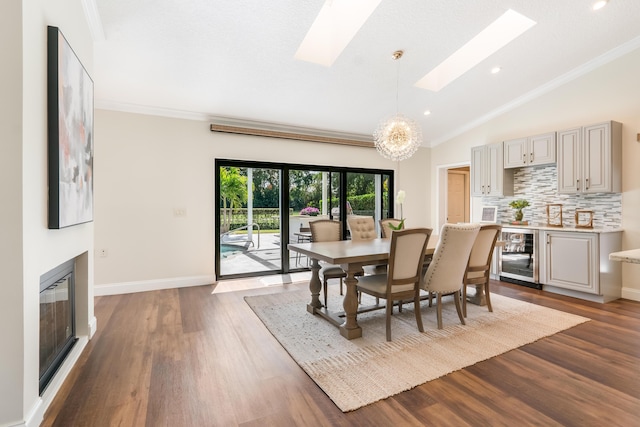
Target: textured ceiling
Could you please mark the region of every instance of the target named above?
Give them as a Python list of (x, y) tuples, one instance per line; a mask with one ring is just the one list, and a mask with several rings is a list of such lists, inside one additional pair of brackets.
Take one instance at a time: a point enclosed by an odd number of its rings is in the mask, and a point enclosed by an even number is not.
[[(103, 38), (97, 30), (93, 75), (97, 107), (183, 116), (205, 117), (218, 116), (366, 135), (371, 135), (380, 120), (396, 113), (396, 80), (399, 71), (398, 110), (421, 124), (425, 146), (434, 145), (556, 83), (593, 66), (593, 62), (640, 47), (640, 0), (610, 0), (608, 6), (597, 12), (591, 11), (592, 0), (384, 0), (330, 68), (293, 59), (294, 55), (325, 0), (247, 0), (225, 1), (197, 0), (84, 0), (96, 4), (97, 28), (101, 22)], [(510, 8), (536, 21), (537, 25), (437, 93), (414, 87), (418, 80)], [(403, 49), (406, 55), (397, 63), (390, 59), (392, 51)], [(494, 76), (489, 70), (498, 64), (503, 69)], [(433, 113), (423, 116), (425, 109)]]

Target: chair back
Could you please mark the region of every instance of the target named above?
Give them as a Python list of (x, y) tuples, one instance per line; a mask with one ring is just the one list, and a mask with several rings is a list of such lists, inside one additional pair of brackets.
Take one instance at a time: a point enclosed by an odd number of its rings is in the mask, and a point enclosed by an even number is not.
[(481, 226), (470, 253), (468, 271), (482, 271), (489, 270), (496, 242), (500, 234), (502, 228), (501, 225), (491, 224), (486, 224)]
[(444, 294), (454, 292), (461, 289), (471, 250), (480, 229), (480, 224), (444, 224), (441, 229), (438, 243), (435, 250), (430, 264), (425, 274), (422, 285), (423, 289), (433, 292)]
[(351, 235), (351, 240), (356, 241), (367, 240), (371, 240), (377, 238), (377, 235), (375, 227), (375, 223), (373, 217), (365, 216), (354, 216), (348, 218), (348, 223)]
[(323, 220), (318, 220), (309, 222), (311, 234), (311, 238), (313, 242), (320, 242), (337, 241), (341, 240), (341, 222), (328, 219)]
[(391, 240), (388, 273), (388, 287), (387, 292), (391, 291), (391, 287), (399, 285), (419, 284), (424, 256), (428, 241), (432, 232), (431, 228), (412, 228), (410, 229), (399, 230), (392, 233)]
[(385, 218), (387, 219), (382, 219), (379, 221), (381, 232), (381, 237), (387, 239), (391, 238), (392, 233), (393, 231), (389, 225), (390, 224), (397, 226), (399, 225), (401, 221), (400, 219), (390, 218)]

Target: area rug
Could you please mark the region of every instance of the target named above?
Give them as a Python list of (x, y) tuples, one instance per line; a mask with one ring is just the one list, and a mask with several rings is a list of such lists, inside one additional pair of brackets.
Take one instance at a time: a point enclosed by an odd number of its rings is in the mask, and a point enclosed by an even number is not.
[[(437, 330), (435, 307), (428, 307), (426, 300), (421, 307), (425, 333), (418, 332), (412, 304), (406, 304), (401, 314), (395, 308), (391, 324), (392, 342), (385, 341), (385, 311), (381, 310), (358, 315), (358, 322), (363, 331), (363, 337), (347, 341), (341, 336), (338, 329), (327, 321), (306, 311), (306, 305), (310, 300), (309, 290), (245, 297), (246, 301), (272, 334), (299, 365), (344, 413), (410, 389), (424, 383), (585, 322), (589, 319), (495, 294), (491, 296), (493, 314), (484, 307), (467, 304), (468, 315), (465, 327), (459, 323), (452, 297), (443, 298), (443, 330)], [(338, 294), (329, 299), (329, 308), (336, 310), (341, 308), (343, 302)], [(369, 303), (367, 295), (363, 295), (363, 304)]]

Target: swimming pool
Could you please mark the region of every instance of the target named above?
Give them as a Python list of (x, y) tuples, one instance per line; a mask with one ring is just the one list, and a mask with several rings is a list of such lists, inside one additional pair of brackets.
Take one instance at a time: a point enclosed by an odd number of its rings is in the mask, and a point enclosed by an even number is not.
[(220, 246), (220, 253), (221, 257), (226, 258), (241, 252), (243, 251), (243, 248), (234, 245), (222, 244)]

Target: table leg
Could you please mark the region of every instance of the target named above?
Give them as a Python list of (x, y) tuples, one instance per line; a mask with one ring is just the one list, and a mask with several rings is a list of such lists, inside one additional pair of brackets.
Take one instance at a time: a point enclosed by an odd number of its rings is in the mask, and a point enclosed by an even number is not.
[(354, 339), (362, 336), (362, 329), (357, 323), (357, 318), (356, 318), (358, 306), (357, 294), (356, 290), (357, 280), (355, 277), (355, 273), (359, 271), (359, 267), (358, 269), (348, 269), (347, 276), (345, 279), (346, 289), (346, 294), (343, 302), (343, 306), (345, 313), (345, 322), (340, 327), (340, 332), (342, 336), (348, 339)]
[(472, 296), (467, 295), (467, 301), (470, 303), (482, 306), (486, 306), (486, 298), (484, 292), (484, 285), (479, 284), (481, 285), (475, 285), (476, 290), (474, 295)]
[(318, 260), (312, 258), (311, 273), (312, 271), (309, 287), (311, 294), (311, 302), (307, 306), (307, 311), (311, 313), (315, 313), (315, 310), (323, 307), (323, 305), (320, 301), (319, 296), (322, 286), (319, 275), (320, 265)]

